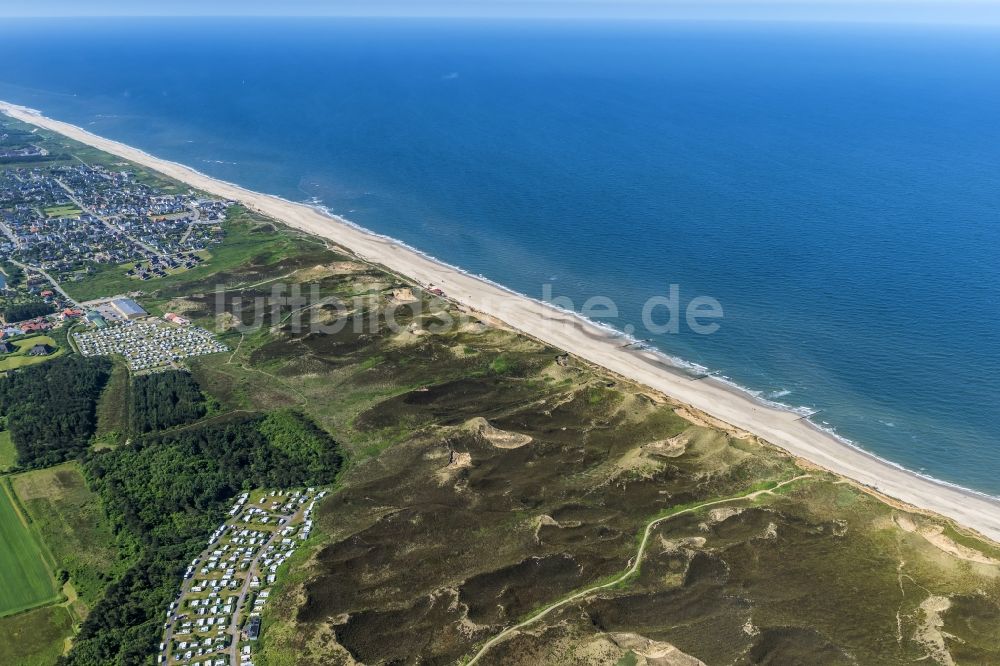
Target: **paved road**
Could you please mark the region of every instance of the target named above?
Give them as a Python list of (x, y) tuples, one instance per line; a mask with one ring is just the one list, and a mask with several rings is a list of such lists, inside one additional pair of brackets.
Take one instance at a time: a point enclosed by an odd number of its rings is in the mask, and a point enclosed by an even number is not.
[(76, 300), (71, 297), (51, 275), (41, 268), (19, 262), (14, 260), (10, 260), (11, 262), (20, 267), (27, 272), (35, 272), (40, 274), (46, 278), (51, 284), (55, 291), (59, 292), (62, 296), (74, 306), (78, 306), (79, 304)]
[(61, 180), (57, 178), (56, 182), (66, 191), (68, 196), (75, 205), (85, 212), (93, 216), (102, 222), (113, 232), (121, 234), (137, 245), (158, 256), (165, 257), (164, 253), (128, 234), (122, 229), (118, 227), (105, 217), (98, 214), (87, 206), (78, 198), (73, 190)]
[[(168, 620), (168, 625), (164, 634), (163, 641), (167, 648), (159, 654), (171, 655), (172, 651), (172, 644), (173, 634), (177, 617), (179, 619), (180, 603), (178, 607)], [(185, 579), (182, 583), (180, 593), (176, 599), (181, 599), (189, 593), (195, 576)]]
[(2, 221), (0, 221), (0, 230), (11, 242), (15, 247), (20, 247), (21, 244), (19, 240), (13, 232), (13, 230)]
[[(259, 550), (247, 571), (247, 576), (242, 587), (234, 609), (230, 626), (228, 630), (233, 637), (233, 641), (230, 649), (231, 655), (231, 662), (234, 666), (239, 663), (239, 629), (242, 610), (250, 590), (250, 582), (255, 575), (261, 578), (260, 563), (268, 547), (281, 538), (281, 532), (284, 527), (295, 523), (301, 517), (308, 503), (304, 503), (302, 507), (292, 514), (278, 516), (278, 528)], [(283, 518), (286, 522), (282, 523)]]
[(199, 224), (200, 216), (200, 209), (196, 206), (188, 209), (193, 213), (193, 218), (187, 227), (180, 241), (180, 245), (183, 246), (186, 242), (196, 224)]
[[(246, 576), (236, 601), (231, 621), (226, 630), (233, 638), (229, 651), (232, 665), (239, 664), (239, 644), (241, 617), (244, 613), (244, 607), (250, 591), (250, 582), (255, 575), (263, 579), (260, 564), (268, 548), (281, 538), (281, 530), (285, 527), (303, 522), (305, 511), (311, 500), (315, 500), (315, 496), (311, 496), (309, 501), (304, 502), (298, 510), (288, 515), (272, 515), (278, 522), (277, 529), (266, 542), (259, 547), (247, 570)], [(160, 654), (167, 654), (172, 657), (172, 644), (176, 620), (181, 616), (181, 604), (172, 615), (168, 626), (165, 630), (162, 641), (166, 644), (166, 650)], [(177, 598), (183, 600), (190, 592), (197, 576), (193, 575), (183, 581)], [(232, 525), (227, 519), (228, 535), (250, 526), (244, 525)], [(199, 557), (203, 561), (208, 551), (216, 547), (218, 542), (202, 551)], [(244, 510), (251, 505), (249, 501), (243, 506)], [(286, 520), (283, 525), (280, 520)]]

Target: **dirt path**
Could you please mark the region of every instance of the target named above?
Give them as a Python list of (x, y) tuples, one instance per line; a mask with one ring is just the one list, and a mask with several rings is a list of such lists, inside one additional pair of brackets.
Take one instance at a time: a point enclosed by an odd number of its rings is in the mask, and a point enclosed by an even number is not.
[(239, 352), (242, 345), (245, 339), (245, 334), (241, 334), (240, 340), (227, 361), (226, 365), (231, 365), (234, 359)]
[(638, 571), (653, 529), (664, 521), (708, 507), (721, 504), (752, 499), (764, 494), (771, 494), (775, 489), (812, 476), (809, 474), (803, 474), (779, 483), (771, 488), (753, 491), (744, 495), (705, 502), (650, 521), (645, 528), (642, 540), (629, 568), (614, 580), (585, 589), (551, 605), (524, 621), (505, 630), (485, 643), (465, 666), (472, 666), (495, 645), (501, 642), (520, 630), (534, 623), (556, 610), (600, 590), (612, 587), (632, 576)]

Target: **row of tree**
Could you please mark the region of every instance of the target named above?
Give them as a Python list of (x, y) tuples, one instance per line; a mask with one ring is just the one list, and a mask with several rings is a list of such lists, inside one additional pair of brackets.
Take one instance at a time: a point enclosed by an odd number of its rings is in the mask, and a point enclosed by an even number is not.
[(177, 594), (185, 565), (201, 551), (209, 534), (225, 519), (226, 511), (236, 494), (256, 488), (331, 484), (342, 464), (337, 443), (300, 413), (278, 412), (270, 414), (232, 419), (227, 422), (200, 424), (168, 433), (144, 435), (125, 447), (90, 455), (84, 465), (90, 485), (98, 492), (125, 554), (136, 562), (119, 581), (113, 583), (82, 625), (71, 652), (61, 663), (83, 666), (147, 664), (161, 637), (164, 610)]
[(55, 311), (54, 306), (49, 303), (38, 301), (18, 304), (11, 304), (4, 308), (2, 313), (4, 321), (8, 323), (20, 322), (51, 314)]

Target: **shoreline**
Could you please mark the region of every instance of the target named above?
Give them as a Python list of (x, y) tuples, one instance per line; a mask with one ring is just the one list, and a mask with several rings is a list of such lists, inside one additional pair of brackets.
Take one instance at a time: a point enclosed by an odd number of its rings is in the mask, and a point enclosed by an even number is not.
[(18, 120), (54, 132), (164, 174), (210, 194), (237, 201), (292, 228), (339, 244), (362, 258), (423, 285), (433, 284), (442, 288), (452, 300), (498, 320), (519, 331), (638, 384), (646, 386), (740, 430), (747, 431), (794, 456), (865, 486), (880, 494), (951, 519), (1000, 543), (1000, 499), (906, 469), (839, 437), (793, 411), (759, 399), (730, 382), (709, 377), (696, 379), (685, 374), (680, 367), (669, 365), (669, 356), (645, 347), (622, 347), (622, 333), (516, 292), (481, 277), (467, 273), (386, 236), (376, 234), (319, 207), (253, 191), (210, 177), (184, 165), (161, 159), (127, 145), (97, 136), (79, 127), (46, 117), (31, 109), (0, 101), (0, 112)]

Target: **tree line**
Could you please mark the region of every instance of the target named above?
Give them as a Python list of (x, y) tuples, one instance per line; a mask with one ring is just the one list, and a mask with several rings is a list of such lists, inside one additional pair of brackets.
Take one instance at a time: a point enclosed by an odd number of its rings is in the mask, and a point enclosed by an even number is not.
[(72, 355), (9, 372), (0, 382), (0, 416), (6, 417), (7, 428), (17, 452), (19, 468), (47, 467), (76, 457), (86, 450), (96, 427), (96, 406), (111, 371), (112, 363), (105, 358), (90, 358)]
[(26, 303), (8, 305), (2, 312), (4, 321), (8, 323), (20, 322), (51, 314), (55, 311), (55, 307), (49, 303), (39, 301)]

